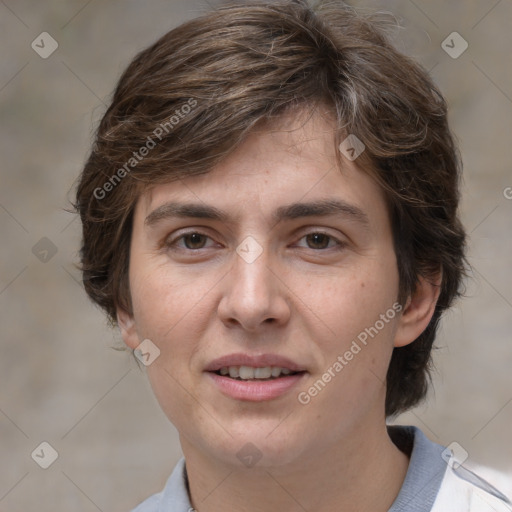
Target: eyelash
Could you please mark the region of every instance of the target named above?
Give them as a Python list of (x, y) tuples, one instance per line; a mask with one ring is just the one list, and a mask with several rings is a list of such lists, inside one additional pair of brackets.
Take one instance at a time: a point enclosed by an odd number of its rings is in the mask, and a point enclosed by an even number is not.
[[(183, 240), (188, 236), (196, 234), (206, 238), (211, 239), (208, 235), (199, 231), (194, 230), (192, 231), (184, 232), (179, 236), (172, 240), (166, 241), (164, 243), (165, 247), (169, 249), (176, 250), (180, 250), (194, 252), (198, 252), (203, 249), (208, 249), (208, 247), (203, 247), (196, 249), (192, 249), (185, 247), (176, 247), (176, 243), (181, 240)], [(339, 250), (345, 247), (347, 244), (341, 241), (330, 234), (323, 231), (313, 231), (303, 235), (299, 240), (301, 240), (306, 237), (312, 235), (318, 234), (323, 235), (329, 238), (329, 242), (332, 241), (336, 242), (337, 247), (329, 247), (321, 249), (310, 249), (316, 252), (326, 251), (330, 249)]]

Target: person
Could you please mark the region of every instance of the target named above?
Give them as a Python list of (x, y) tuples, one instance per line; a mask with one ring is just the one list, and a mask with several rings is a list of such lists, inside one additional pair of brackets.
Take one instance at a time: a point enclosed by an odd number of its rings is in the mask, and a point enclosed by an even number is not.
[(466, 235), (458, 214), (461, 162), (448, 124), (445, 100), (424, 69), (394, 48), (386, 34), (386, 22), (377, 15), (361, 14), (337, 0), (328, 0), (311, 7), (305, 0), (229, 3), (173, 29), (136, 56), (122, 74), (79, 180), (75, 205), (84, 227), (80, 253), (85, 291), (102, 309), (144, 366), (159, 404), (178, 431), (183, 455), (163, 490), (133, 509), (137, 512), (242, 510), (331, 511), (510, 511), (511, 503), (500, 488), (466, 467), (463, 446), (437, 446), (416, 427), (387, 425), (388, 420), (420, 403), (428, 390), (431, 351), (441, 316), (461, 294), (467, 267), (465, 256)]

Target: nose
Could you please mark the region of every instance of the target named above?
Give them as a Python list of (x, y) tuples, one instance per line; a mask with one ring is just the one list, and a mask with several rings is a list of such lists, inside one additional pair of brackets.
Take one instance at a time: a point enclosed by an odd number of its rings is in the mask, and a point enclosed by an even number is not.
[(251, 262), (247, 261), (237, 253), (234, 256), (234, 260), (231, 270), (223, 280), (224, 286), (223, 295), (218, 307), (218, 313), (221, 320), (229, 327), (238, 326), (248, 331), (253, 332), (263, 329), (270, 324), (277, 326), (284, 325), (290, 318), (290, 307), (287, 300), (287, 287), (279, 277), (279, 271), (275, 264), (273, 265), (266, 249), (256, 260)]

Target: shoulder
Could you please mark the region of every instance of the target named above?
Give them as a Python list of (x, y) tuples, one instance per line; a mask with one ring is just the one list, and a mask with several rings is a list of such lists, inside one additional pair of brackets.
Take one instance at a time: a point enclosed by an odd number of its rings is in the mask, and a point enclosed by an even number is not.
[(135, 508), (130, 512), (157, 512), (160, 510), (160, 506), (162, 493), (158, 493), (151, 496), (141, 503)]
[(400, 449), (410, 455), (409, 468), (398, 496), (389, 512), (398, 512), (413, 510), (428, 510), (432, 512), (512, 512), (512, 472), (501, 472), (485, 466), (466, 463), (467, 453), (458, 449), (454, 444), (445, 447), (429, 440), (418, 427), (404, 426), (396, 426), (387, 428), (391, 438)]
[(512, 512), (512, 502), (510, 498), (512, 489), (512, 473), (505, 473), (480, 465), (465, 466), (454, 463), (448, 465), (435, 502), (432, 508), (432, 512), (444, 512), (448, 510), (457, 510), (453, 507), (469, 512)]
[(159, 493), (152, 495), (130, 512), (166, 512), (172, 510), (176, 512), (188, 512), (192, 509), (189, 498), (188, 491), (188, 483), (185, 462), (183, 456), (176, 465), (163, 490)]

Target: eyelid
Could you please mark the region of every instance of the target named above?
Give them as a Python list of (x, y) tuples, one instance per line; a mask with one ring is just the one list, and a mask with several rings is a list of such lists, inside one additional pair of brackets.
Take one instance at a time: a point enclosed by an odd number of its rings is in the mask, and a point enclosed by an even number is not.
[[(184, 239), (187, 235), (196, 234), (203, 236), (210, 240), (214, 241), (212, 237), (206, 233), (196, 228), (197, 229), (188, 229), (184, 231), (178, 230), (178, 232), (164, 238), (162, 245), (168, 248), (176, 248), (180, 250), (191, 252), (199, 252), (199, 251), (208, 249), (211, 247), (203, 247), (196, 249), (191, 249), (184, 247), (177, 247), (176, 243)], [(295, 244), (309, 235), (314, 234), (321, 234), (327, 236), (332, 241), (336, 243), (335, 247), (329, 247), (322, 249), (314, 249), (307, 247), (303, 247), (303, 248), (312, 250), (316, 252), (320, 252), (335, 249), (340, 249), (346, 246), (347, 243), (324, 229), (320, 228), (310, 228), (307, 232), (303, 230), (300, 231), (300, 235)]]
[[(211, 240), (214, 240), (211, 236), (204, 232), (197, 229), (189, 229), (185, 231), (179, 231), (165, 237), (164, 238), (161, 245), (167, 248), (175, 247), (177, 242), (183, 239), (186, 235), (197, 234), (203, 236)], [(177, 247), (179, 249), (192, 252), (197, 252), (202, 249), (206, 249), (209, 247), (205, 247), (198, 249), (189, 249), (185, 247)]]
[(336, 247), (332, 247), (323, 249), (310, 249), (316, 252), (326, 251), (330, 249), (339, 249), (344, 247), (348, 245), (348, 243), (335, 236), (329, 232), (323, 229), (319, 228), (314, 228), (309, 231), (305, 232), (300, 232), (302, 233), (298, 240), (299, 241), (309, 235), (314, 234), (321, 234), (326, 236), (332, 240), (336, 242)]

